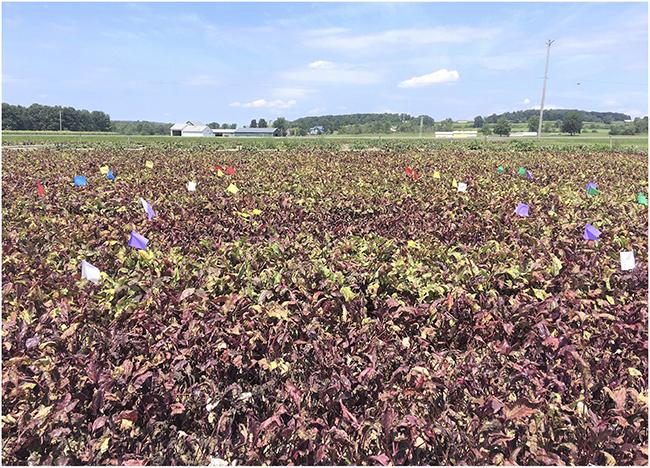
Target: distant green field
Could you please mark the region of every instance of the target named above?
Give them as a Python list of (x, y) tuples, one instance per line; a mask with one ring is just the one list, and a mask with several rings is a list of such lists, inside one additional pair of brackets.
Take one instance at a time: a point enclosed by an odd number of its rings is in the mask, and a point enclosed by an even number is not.
[[(201, 140), (201, 144), (223, 144), (230, 146), (255, 141), (265, 141), (264, 146), (273, 141), (279, 143), (283, 141), (290, 142), (324, 140), (343, 140), (348, 141), (376, 139), (381, 140), (420, 140), (419, 133), (343, 135), (330, 135), (322, 136), (275, 138), (271, 137), (261, 138), (224, 138), (216, 137), (212, 139), (190, 139), (158, 135), (149, 136), (133, 135), (122, 135), (110, 133), (64, 132), (26, 132), (4, 131), (2, 135), (3, 145), (50, 144), (96, 142), (125, 142), (134, 144), (161, 141), (182, 141), (187, 142)], [(533, 144), (551, 144), (563, 146), (582, 145), (591, 145), (598, 146), (602, 149), (628, 147), (647, 150), (648, 146), (648, 135), (622, 136), (609, 136), (606, 129), (599, 129), (596, 133), (589, 132), (573, 136), (553, 133), (542, 137), (540, 143), (535, 137), (517, 138), (500, 137), (492, 135), (488, 137), (480, 136), (475, 140), (435, 140), (442, 142), (463, 142), (468, 143), (473, 141), (502, 143), (517, 140), (529, 142)], [(429, 141), (434, 139), (434, 134), (430, 132), (425, 132), (420, 139)], [(521, 132), (527, 129), (516, 129)]]

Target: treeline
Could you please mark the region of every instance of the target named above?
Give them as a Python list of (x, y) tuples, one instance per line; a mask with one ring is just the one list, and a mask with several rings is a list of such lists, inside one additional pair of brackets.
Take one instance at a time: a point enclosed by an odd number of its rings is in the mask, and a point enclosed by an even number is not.
[[(580, 114), (583, 121), (609, 124), (613, 122), (621, 122), (626, 120), (630, 120), (630, 116), (622, 113), (610, 112), (585, 111), (572, 109), (549, 109), (544, 111), (544, 120), (560, 121), (564, 119), (567, 113), (576, 112)], [(511, 112), (507, 112), (500, 114), (493, 114), (483, 119), (487, 123), (495, 123), (502, 118), (513, 123), (523, 123), (528, 122), (529, 118), (533, 116), (539, 115), (539, 110), (531, 109)]]
[(420, 117), (422, 117), (423, 127), (424, 130), (432, 130), (435, 124), (434, 119), (426, 115), (416, 117), (403, 113), (360, 113), (356, 114), (332, 115), (305, 117), (297, 119), (289, 123), (291, 129), (297, 131), (301, 134), (308, 132), (311, 127), (324, 126), (326, 134), (335, 132), (344, 133), (387, 133), (392, 131), (401, 132), (411, 132), (419, 130), (420, 124)]
[(98, 111), (78, 110), (71, 107), (53, 106), (48, 106), (33, 104), (27, 107), (2, 103), (2, 130), (14, 130), (55, 131), (60, 129), (68, 131), (88, 131), (111, 132), (111, 120), (108, 114)]
[(612, 124), (610, 128), (610, 135), (631, 135), (648, 133), (648, 116), (641, 118), (635, 118), (633, 122), (628, 122)]
[(130, 135), (168, 135), (170, 132), (170, 127), (174, 124), (168, 123), (145, 121), (112, 121), (111, 126), (112, 131), (119, 134)]

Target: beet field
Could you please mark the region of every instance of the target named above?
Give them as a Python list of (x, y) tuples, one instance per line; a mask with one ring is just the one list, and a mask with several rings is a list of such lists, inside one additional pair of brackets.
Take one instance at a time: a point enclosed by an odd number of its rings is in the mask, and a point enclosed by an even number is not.
[(397, 140), (342, 143), (333, 140), (266, 143), (183, 142), (167, 138), (138, 145), (111, 140), (2, 150), (2, 453), (4, 464), (286, 464), (437, 465), (648, 464), (648, 356), (647, 153), (507, 144), (439, 144)]

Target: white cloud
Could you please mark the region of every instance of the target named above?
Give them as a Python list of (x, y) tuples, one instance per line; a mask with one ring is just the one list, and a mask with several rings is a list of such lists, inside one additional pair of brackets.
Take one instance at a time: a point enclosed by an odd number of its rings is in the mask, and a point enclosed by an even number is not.
[(410, 78), (399, 83), (398, 87), (403, 88), (415, 88), (429, 86), (437, 84), (457, 81), (460, 77), (458, 71), (454, 70), (441, 69), (432, 73), (420, 76)]
[(523, 101), (524, 104), (529, 104), (531, 102), (529, 98), (525, 98)]
[(336, 63), (322, 60), (318, 60), (303, 68), (286, 71), (281, 74), (281, 78), (286, 80), (306, 82), (360, 84), (367, 84), (376, 83), (379, 79), (378, 73), (369, 71), (353, 65)]
[(306, 34), (312, 36), (318, 36), (329, 35), (340, 34), (348, 31), (348, 29), (340, 27), (332, 27), (328, 28), (324, 28), (314, 29), (306, 31)]
[(312, 62), (307, 66), (312, 69), (326, 70), (330, 70), (336, 68), (336, 66), (333, 62), (321, 60), (320, 60)]
[(292, 100), (284, 101), (279, 99), (275, 100), (258, 99), (253, 101), (249, 102), (242, 103), (237, 101), (230, 104), (231, 107), (256, 108), (264, 108), (285, 109), (293, 106), (296, 104), (296, 100)]
[(418, 46), (445, 43), (463, 43), (492, 38), (501, 32), (498, 28), (478, 28), (461, 26), (463, 27), (439, 27), (416, 29), (394, 29), (372, 34), (351, 35), (339, 30), (326, 32), (321, 34), (310, 34), (305, 41), (305, 45), (330, 49), (357, 50), (370, 49), (381, 51), (382, 47), (393, 46), (403, 47), (407, 45), (412, 46)]

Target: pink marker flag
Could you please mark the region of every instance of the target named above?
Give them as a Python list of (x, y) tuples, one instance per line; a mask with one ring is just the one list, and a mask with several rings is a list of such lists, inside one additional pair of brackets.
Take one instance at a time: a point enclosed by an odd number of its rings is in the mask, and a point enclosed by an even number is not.
[(146, 249), (149, 240), (140, 234), (133, 230), (132, 230), (130, 235), (129, 246), (142, 250)]

